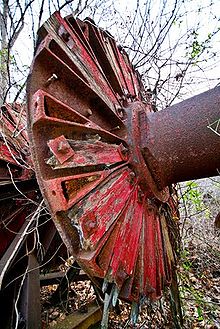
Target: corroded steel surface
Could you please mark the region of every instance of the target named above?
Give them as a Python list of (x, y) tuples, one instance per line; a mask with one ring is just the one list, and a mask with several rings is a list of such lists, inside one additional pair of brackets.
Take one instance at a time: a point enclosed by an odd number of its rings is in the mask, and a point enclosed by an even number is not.
[(220, 165), (220, 139), (217, 131), (213, 131), (207, 127), (220, 119), (220, 86), (215, 88), (158, 112), (150, 114), (141, 121), (141, 127), (142, 137), (140, 145), (146, 161), (154, 179), (159, 189), (163, 189), (164, 187), (173, 183), (194, 179), (202, 178), (219, 175)]
[(154, 300), (160, 298), (163, 290), (172, 281), (172, 270), (175, 264), (175, 253), (178, 235), (174, 218), (178, 217), (176, 210), (175, 192), (167, 188), (160, 190), (154, 181), (140, 149), (140, 121), (142, 115), (148, 115), (152, 110), (149, 100), (145, 96), (142, 85), (127, 56), (116, 44), (115, 40), (106, 32), (99, 29), (89, 19), (83, 22), (70, 16), (63, 19), (59, 13), (55, 13), (43, 26), (39, 33), (39, 38), (31, 73), (28, 84), (29, 132), (32, 153), (39, 184), (43, 195), (50, 209), (56, 226), (63, 240), (80, 265), (96, 284), (101, 284), (105, 297), (104, 319), (109, 304), (115, 305), (118, 296), (137, 303), (144, 295)]

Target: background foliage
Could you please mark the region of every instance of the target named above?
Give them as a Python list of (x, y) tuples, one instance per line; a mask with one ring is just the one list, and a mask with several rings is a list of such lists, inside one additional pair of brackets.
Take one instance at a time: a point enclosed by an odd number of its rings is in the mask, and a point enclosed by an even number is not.
[(219, 62), (219, 43), (220, 19), (217, 15), (218, 11), (218, 0), (212, 0), (199, 1), (195, 0), (134, 0), (130, 2), (107, 0), (79, 0), (75, 1), (53, 0), (0, 0), (0, 21), (1, 43), (0, 48), (1, 102), (15, 100), (24, 97), (24, 86), (32, 59), (37, 30), (46, 18), (56, 10), (60, 10), (64, 15), (70, 13), (81, 18), (90, 17), (97, 24), (111, 33), (128, 53), (135, 67), (139, 70), (149, 94), (152, 96), (152, 102), (159, 108), (165, 107), (178, 100), (216, 85), (219, 79), (216, 68)]

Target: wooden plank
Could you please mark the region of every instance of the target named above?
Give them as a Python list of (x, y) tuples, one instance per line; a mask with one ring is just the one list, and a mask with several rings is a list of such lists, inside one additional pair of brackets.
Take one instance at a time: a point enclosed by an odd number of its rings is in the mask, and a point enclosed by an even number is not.
[[(60, 281), (64, 278), (65, 274), (64, 272), (60, 271), (56, 272), (54, 272), (43, 274), (40, 275), (40, 285), (43, 286), (51, 285), (56, 284), (60, 284)], [(86, 273), (82, 271), (81, 270), (79, 275), (75, 275), (75, 277), (71, 279), (71, 282), (76, 282), (81, 281), (90, 280), (87, 274), (84, 274)]]
[(65, 319), (53, 326), (54, 329), (88, 329), (90, 326), (95, 324), (101, 321), (102, 317), (102, 307), (98, 305), (96, 304), (98, 303), (92, 303), (88, 305), (88, 312), (84, 313), (77, 311), (67, 316)]

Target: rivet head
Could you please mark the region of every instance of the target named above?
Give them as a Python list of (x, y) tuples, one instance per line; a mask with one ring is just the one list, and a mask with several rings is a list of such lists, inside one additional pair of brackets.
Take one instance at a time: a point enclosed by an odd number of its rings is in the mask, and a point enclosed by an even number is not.
[(133, 185), (135, 180), (135, 174), (136, 173), (132, 172), (130, 174), (130, 184)]
[(48, 86), (53, 82), (59, 79), (58, 78), (58, 77), (54, 72), (51, 77), (47, 79), (46, 83), (45, 81), (45, 86)]
[(91, 109), (88, 109), (86, 112), (86, 117), (88, 117), (92, 115), (93, 113)]

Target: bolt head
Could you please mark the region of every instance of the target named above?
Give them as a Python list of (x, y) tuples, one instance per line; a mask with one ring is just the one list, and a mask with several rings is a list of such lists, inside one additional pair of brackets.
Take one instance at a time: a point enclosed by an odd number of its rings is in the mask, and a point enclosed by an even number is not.
[(57, 151), (61, 153), (66, 153), (68, 151), (69, 147), (69, 146), (66, 142), (62, 141), (58, 144)]

